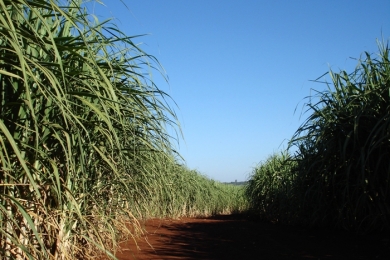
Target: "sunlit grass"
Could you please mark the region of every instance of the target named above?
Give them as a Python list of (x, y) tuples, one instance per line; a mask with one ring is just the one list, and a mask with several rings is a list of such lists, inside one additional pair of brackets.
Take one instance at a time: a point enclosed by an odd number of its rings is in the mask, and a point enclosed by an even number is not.
[(169, 96), (155, 85), (147, 72), (159, 68), (159, 63), (154, 57), (145, 53), (132, 41), (136, 38), (125, 35), (110, 21), (100, 22), (89, 14), (83, 7), (83, 1), (27, 0), (13, 1), (0, 0), (0, 235), (0, 254), (5, 259), (89, 259), (103, 253), (111, 257), (120, 239), (131, 238), (142, 232), (138, 223), (139, 219), (150, 217), (206, 215), (240, 210), (244, 204), (237, 204), (238, 198), (243, 199), (242, 192), (238, 189), (212, 181), (177, 164), (179, 160), (171, 145), (171, 138), (167, 133), (167, 127), (172, 127), (180, 133), (175, 113), (171, 108)]
[(136, 186), (141, 187), (145, 186), (143, 192), (136, 201), (140, 207), (140, 214), (137, 218), (172, 217), (187, 217), (210, 216), (216, 214), (225, 214), (239, 212), (245, 210), (248, 205), (244, 196), (243, 188), (218, 182), (210, 179), (196, 171), (191, 170), (184, 166), (172, 163), (168, 160), (165, 165), (153, 165), (155, 168), (148, 171), (150, 174), (142, 176)]
[[(0, 123), (1, 161), (1, 247), (6, 257), (71, 259), (93, 255), (96, 247), (104, 251), (104, 247), (112, 248), (119, 231), (115, 228), (118, 216), (131, 216), (125, 202), (131, 199), (132, 183), (133, 176), (145, 174), (138, 161), (153, 162), (163, 158), (157, 153), (172, 154), (165, 126), (175, 120), (175, 115), (162, 98), (165, 94), (143, 76), (138, 66), (149, 60), (156, 63), (155, 59), (141, 51), (131, 39), (107, 24), (91, 24), (87, 13), (81, 7), (81, 1), (69, 1), (69, 6), (60, 7), (56, 1), (1, 1), (0, 30), (1, 41), (0, 48), (1, 119)], [(149, 153), (148, 157), (144, 156), (145, 151)]]

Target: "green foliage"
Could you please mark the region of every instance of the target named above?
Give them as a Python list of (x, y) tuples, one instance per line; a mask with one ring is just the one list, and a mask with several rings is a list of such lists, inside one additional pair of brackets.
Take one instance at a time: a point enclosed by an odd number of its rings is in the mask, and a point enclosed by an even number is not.
[(301, 216), (310, 223), (318, 225), (331, 225), (347, 229), (365, 231), (390, 229), (390, 166), (389, 162), (390, 152), (390, 79), (389, 46), (382, 43), (379, 47), (379, 54), (375, 59), (367, 52), (353, 73), (348, 74), (344, 71), (337, 73), (330, 71), (330, 76), (335, 89), (319, 93), (318, 103), (307, 105), (312, 113), (304, 124), (299, 128), (291, 142), (298, 150), (296, 157), (298, 163), (297, 168), (297, 185), (303, 190)]
[(137, 204), (140, 209), (138, 218), (165, 217), (180, 217), (185, 216), (189, 217), (200, 216), (208, 216), (218, 214), (224, 214), (243, 211), (247, 206), (242, 187), (238, 187), (214, 181), (202, 175), (196, 171), (188, 169), (184, 166), (173, 163), (167, 159), (165, 165), (153, 165), (154, 169), (150, 169), (147, 177), (143, 176), (139, 180), (139, 184), (135, 185), (140, 187), (145, 185), (147, 188), (139, 199), (137, 199)]
[(81, 1), (69, 1), (61, 7), (58, 1), (22, 1), (0, 1), (0, 152), (1, 164), (0, 181), (1, 219), (0, 230), (2, 254), (10, 258), (18, 255), (24, 258), (32, 257), (38, 259), (72, 259), (93, 254), (95, 245), (102, 248), (113, 246), (118, 233), (112, 227), (116, 225), (117, 215), (126, 215), (125, 201), (129, 199), (133, 176), (144, 174), (143, 168), (139, 168), (139, 161), (150, 162), (162, 158), (157, 153), (172, 154), (165, 126), (175, 120), (175, 115), (164, 100), (165, 93), (160, 90), (142, 74), (142, 69), (149, 61), (159, 65), (152, 56), (146, 54), (133, 43), (131, 37), (126, 36), (108, 23), (92, 23), (88, 14), (81, 6)]
[(152, 82), (144, 71), (159, 68), (159, 63), (155, 58), (145, 53), (133, 43), (134, 37), (126, 36), (109, 21), (101, 22), (89, 15), (86, 9), (82, 7), (84, 1), (28, 0), (10, 1), (0, 0), (0, 252), (2, 259), (84, 259), (96, 257), (101, 252), (112, 258), (119, 239), (136, 236), (141, 231), (138, 218), (149, 217), (206, 215), (240, 210), (245, 203), (240, 189), (214, 182), (177, 164), (166, 127), (178, 129), (176, 115), (167, 102), (170, 98)]
[(273, 155), (254, 169), (249, 181), (245, 188), (245, 193), (249, 201), (249, 206), (260, 218), (272, 221), (281, 221), (288, 222), (292, 219), (291, 215), (294, 210), (295, 205), (291, 202), (294, 201), (294, 185), (293, 185), (295, 177), (292, 170), (295, 165), (295, 163), (291, 157), (287, 152), (281, 152), (283, 153)]
[(390, 229), (390, 111), (390, 77), (389, 46), (379, 42), (379, 54), (374, 58), (366, 52), (353, 73), (349, 74), (343, 70), (339, 73), (329, 72), (334, 90), (328, 83), (328, 90), (319, 93), (306, 105), (311, 114), (295, 134), (290, 142), (290, 148), (294, 147), (296, 152), (292, 157), (286, 154), (272, 156), (255, 170), (245, 191), (252, 206), (262, 217), (287, 223), (298, 223), (317, 226), (329, 226), (362, 232)]

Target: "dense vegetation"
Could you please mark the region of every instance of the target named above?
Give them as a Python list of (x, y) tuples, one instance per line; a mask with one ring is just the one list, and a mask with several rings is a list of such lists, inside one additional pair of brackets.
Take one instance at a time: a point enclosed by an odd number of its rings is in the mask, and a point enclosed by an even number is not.
[(389, 46), (383, 42), (379, 44), (379, 54), (373, 58), (371, 54), (365, 52), (352, 74), (345, 71), (337, 73), (329, 71), (332, 82), (326, 91), (320, 92), (306, 105), (310, 114), (308, 118), (297, 131), (290, 142), (290, 149), (295, 151), (272, 156), (254, 171), (246, 190), (252, 209), (264, 218), (280, 222), (319, 226), (328, 226), (363, 232), (390, 230), (390, 77)]
[(271, 156), (254, 169), (249, 181), (245, 188), (245, 194), (249, 201), (251, 212), (263, 219), (273, 221), (282, 221), (288, 223), (293, 219), (290, 215), (293, 211), (297, 203), (291, 203), (294, 201), (293, 194), (294, 196), (293, 184), (294, 176), (292, 170), (296, 163), (295, 163), (287, 152), (282, 153)]
[(285, 223), (335, 227), (365, 232), (390, 229), (390, 89), (389, 46), (379, 43), (379, 54), (373, 58), (366, 52), (353, 73), (330, 71), (331, 84), (307, 104), (309, 116), (290, 141), (290, 150), (273, 155), (257, 167), (246, 186), (219, 183), (185, 167), (175, 150), (169, 132), (181, 131), (169, 96), (151, 81), (149, 71), (159, 72), (159, 64), (156, 58), (144, 52), (134, 43), (135, 37), (125, 35), (110, 21), (100, 22), (89, 13), (82, 0), (22, 0), (12, 1), (0, 0), (0, 255), (2, 259), (87, 259), (102, 254), (112, 257), (119, 240), (137, 236), (141, 231), (138, 220), (146, 218), (159, 217), (201, 216), (244, 211), (250, 203), (251, 210), (262, 218)]
[(2, 259), (86, 259), (105, 252), (110, 257), (120, 238), (126, 235), (133, 237), (140, 231), (138, 222), (140, 218), (152, 217), (205, 215), (238, 210), (244, 206), (242, 188), (217, 183), (181, 165), (166, 129), (172, 127), (180, 132), (175, 113), (170, 106), (169, 97), (151, 81), (148, 72), (159, 67), (157, 60), (144, 52), (133, 42), (134, 38), (125, 35), (109, 21), (100, 22), (89, 14), (82, 1), (30, 0), (9, 1), (0, 0), (0, 241), (0, 254)]

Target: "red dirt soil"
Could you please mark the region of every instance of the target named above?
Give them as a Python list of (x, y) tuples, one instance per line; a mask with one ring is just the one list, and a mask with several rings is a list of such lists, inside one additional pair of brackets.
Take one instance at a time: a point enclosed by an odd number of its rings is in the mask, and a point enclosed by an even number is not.
[[(139, 251), (133, 241), (128, 241), (121, 244), (121, 251), (116, 255), (119, 260), (137, 259), (142, 260), (155, 260), (160, 259), (169, 260), (178, 259), (193, 260), (197, 259), (210, 260), (233, 259), (367, 259), (390, 259), (390, 233), (360, 236), (345, 232), (320, 229), (312, 230), (299, 227), (294, 227), (253, 220), (241, 215), (221, 215), (209, 218), (183, 218), (179, 220), (166, 220), (153, 219), (145, 222), (144, 227), (148, 233), (138, 240)], [(146, 239), (153, 246), (151, 247), (145, 240)]]

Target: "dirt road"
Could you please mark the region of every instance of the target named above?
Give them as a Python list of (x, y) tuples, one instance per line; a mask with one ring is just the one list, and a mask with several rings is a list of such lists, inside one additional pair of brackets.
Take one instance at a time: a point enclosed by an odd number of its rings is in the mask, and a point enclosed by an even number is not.
[(230, 215), (223, 215), (210, 218), (186, 218), (178, 220), (150, 220), (145, 223), (145, 227), (148, 233), (145, 237), (153, 247), (152, 249), (143, 238), (137, 242), (141, 250), (137, 250), (134, 241), (129, 241), (122, 244), (122, 252), (117, 254), (118, 259), (123, 260), (131, 259), (148, 260), (162, 259), (166, 260), (181, 259), (190, 260), (201, 259), (205, 260), (244, 259), (386, 259), (390, 259), (390, 234), (359, 236), (345, 232), (326, 230), (311, 230), (252, 220), (244, 216)]

